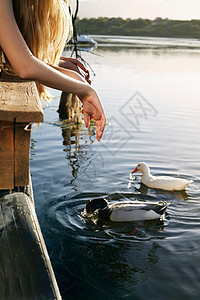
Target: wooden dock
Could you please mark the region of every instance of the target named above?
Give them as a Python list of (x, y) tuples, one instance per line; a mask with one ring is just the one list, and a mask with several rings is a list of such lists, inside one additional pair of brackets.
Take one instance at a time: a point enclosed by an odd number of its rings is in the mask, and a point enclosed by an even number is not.
[(43, 122), (43, 113), (40, 102), (35, 83), (32, 81), (22, 80), (19, 78), (3, 74), (0, 80), (0, 228), (1, 232), (0, 239), (0, 300), (60, 300), (61, 297), (55, 277), (35, 212), (33, 194), (30, 176), (29, 164), (30, 148), (31, 126), (33, 122)]

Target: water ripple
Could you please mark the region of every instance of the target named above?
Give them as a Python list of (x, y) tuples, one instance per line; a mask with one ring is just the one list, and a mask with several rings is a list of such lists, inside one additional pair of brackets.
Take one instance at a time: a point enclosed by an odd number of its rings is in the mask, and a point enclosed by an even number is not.
[[(97, 194), (88, 193), (90, 194), (78, 194), (71, 199), (67, 199), (64, 197), (59, 199), (54, 203), (48, 205), (45, 210), (47, 216), (43, 215), (43, 220), (48, 219), (48, 223), (51, 218), (51, 229), (53, 224), (54, 229), (59, 232), (64, 231), (64, 235), (72, 235), (79, 239), (90, 241), (95, 243), (100, 241), (103, 243), (121, 241), (134, 242), (141, 241), (148, 241), (154, 239), (160, 239), (165, 238), (165, 231), (166, 219), (161, 220), (145, 221), (129, 222), (117, 223), (98, 219), (97, 216), (87, 217), (84, 212), (86, 203), (90, 199), (97, 197)], [(143, 197), (133, 194), (121, 194), (115, 193), (106, 197), (111, 203), (115, 201), (123, 201), (128, 199), (145, 202), (144, 201)], [(155, 198), (152, 196), (147, 197), (150, 199), (155, 202)]]

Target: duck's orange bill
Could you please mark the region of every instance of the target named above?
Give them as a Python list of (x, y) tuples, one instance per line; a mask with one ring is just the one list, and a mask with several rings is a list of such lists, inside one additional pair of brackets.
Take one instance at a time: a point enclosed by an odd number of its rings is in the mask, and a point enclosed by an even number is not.
[(136, 166), (135, 170), (134, 170), (131, 172), (132, 174), (138, 171), (137, 167)]

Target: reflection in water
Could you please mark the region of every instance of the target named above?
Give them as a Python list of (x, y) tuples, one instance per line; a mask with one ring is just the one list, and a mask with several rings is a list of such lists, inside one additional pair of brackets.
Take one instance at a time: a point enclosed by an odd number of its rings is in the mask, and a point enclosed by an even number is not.
[[(180, 191), (168, 191), (156, 189), (154, 189), (153, 192), (158, 195), (162, 195), (162, 197), (165, 197), (169, 199), (173, 197), (173, 198), (181, 200), (188, 200), (190, 197), (187, 192), (186, 190)], [(144, 195), (147, 195), (150, 189), (148, 187), (141, 183), (139, 188), (137, 189), (138, 191), (139, 192)]]
[(31, 137), (31, 142), (30, 146), (31, 152), (30, 154), (30, 160), (34, 159), (32, 158), (31, 157), (32, 156), (36, 155), (35, 154), (34, 150), (35, 148), (35, 144), (38, 142), (32, 138)]
[[(79, 146), (80, 138), (83, 139), (84, 139), (85, 135), (87, 139), (87, 137), (88, 135), (91, 142), (92, 144), (93, 142), (94, 141), (90, 138), (95, 135), (95, 127), (93, 123), (91, 123), (87, 130), (84, 130), (84, 125), (82, 124), (69, 124), (66, 119), (66, 121), (62, 121), (62, 126), (61, 124), (63, 140), (63, 145), (68, 146), (75, 145), (75, 151), (77, 151)], [(85, 140), (86, 143), (86, 139)]]
[(63, 145), (67, 147), (63, 150), (66, 152), (66, 157), (70, 166), (71, 166), (72, 170), (72, 176), (73, 178), (72, 183), (77, 177), (77, 175), (82, 162), (86, 160), (87, 158), (87, 148), (86, 146), (88, 142), (88, 137), (89, 139), (89, 143), (92, 144), (93, 142), (92, 136), (96, 135), (95, 134), (95, 129), (94, 124), (91, 123), (91, 124), (87, 130), (84, 129), (84, 125), (82, 124), (73, 124), (69, 125), (68, 120), (64, 121), (62, 121), (62, 124), (61, 129), (62, 127)]
[(158, 50), (165, 49), (198, 49), (200, 48), (200, 44), (198, 39), (194, 39), (174, 38), (170, 38), (142, 37), (120, 36), (110, 36), (94, 35), (93, 37), (98, 44), (98, 48), (99, 47), (103, 46), (111, 49), (114, 47), (121, 47), (126, 48), (130, 47), (134, 48), (155, 49), (160, 49)]

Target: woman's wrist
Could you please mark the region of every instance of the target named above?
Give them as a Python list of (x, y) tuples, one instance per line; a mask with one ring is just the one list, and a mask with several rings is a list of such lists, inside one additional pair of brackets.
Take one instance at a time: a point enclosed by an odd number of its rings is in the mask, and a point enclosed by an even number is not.
[(82, 98), (87, 101), (92, 102), (91, 100), (93, 97), (91, 96), (97, 96), (97, 94), (94, 88), (90, 86), (90, 85), (86, 83), (87, 86), (84, 92), (84, 94), (82, 94)]

